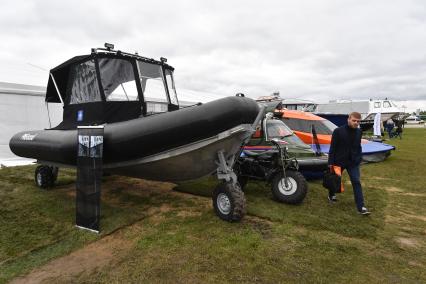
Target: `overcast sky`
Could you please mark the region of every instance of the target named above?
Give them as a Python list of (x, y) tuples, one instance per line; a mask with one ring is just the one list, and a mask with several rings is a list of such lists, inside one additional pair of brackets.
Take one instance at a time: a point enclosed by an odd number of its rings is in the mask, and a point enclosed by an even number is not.
[[(283, 98), (297, 98), (322, 102), (334, 99), (392, 98), (400, 101), (411, 110), (418, 108), (426, 110), (426, 0), (384, 1), (341, 0), (331, 1), (267, 1), (183, 1), (82, 1), (78, 0), (70, 1), (15, 0), (2, 3), (0, 14), (1, 47), (0, 52), (0, 81), (46, 86), (49, 69), (76, 55), (90, 53), (90, 48), (103, 46), (104, 42), (114, 43), (117, 49), (130, 52), (138, 51), (141, 55), (154, 58), (167, 57), (168, 63), (176, 68), (175, 75), (178, 93), (188, 100), (201, 101), (242, 92), (253, 98), (279, 91)], [(192, 93), (179, 92), (180, 88), (204, 92), (205, 99), (198, 98)]]

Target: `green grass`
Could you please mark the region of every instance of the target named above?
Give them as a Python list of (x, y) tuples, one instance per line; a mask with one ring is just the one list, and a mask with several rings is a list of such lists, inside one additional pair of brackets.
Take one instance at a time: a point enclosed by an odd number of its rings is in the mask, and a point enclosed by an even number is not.
[(175, 193), (162, 189), (160, 184), (113, 176), (103, 182), (101, 235), (75, 229), (74, 224), (74, 171), (61, 171), (57, 188), (43, 192), (33, 185), (33, 167), (8, 168), (0, 170), (0, 284), (54, 259), (107, 236), (118, 234), (131, 244), (129, 249), (113, 250), (116, 256), (113, 261), (100, 268), (73, 276), (72, 282), (298, 282), (320, 282), (417, 283), (426, 282), (426, 200), (426, 151), (422, 150), (426, 135), (425, 129), (405, 129), (403, 139), (387, 141), (398, 149), (384, 162), (362, 166), (361, 175), (366, 204), (373, 214), (369, 218), (356, 213), (351, 186), (347, 182), (345, 193), (339, 195), (339, 203), (331, 205), (326, 202), (327, 193), (319, 181), (309, 182), (309, 191), (304, 203), (295, 207), (273, 201), (269, 186), (261, 182), (249, 183), (246, 190), (248, 215), (239, 223), (225, 223), (214, 215), (209, 197), (217, 182), (213, 177), (180, 184), (176, 190), (197, 195)]

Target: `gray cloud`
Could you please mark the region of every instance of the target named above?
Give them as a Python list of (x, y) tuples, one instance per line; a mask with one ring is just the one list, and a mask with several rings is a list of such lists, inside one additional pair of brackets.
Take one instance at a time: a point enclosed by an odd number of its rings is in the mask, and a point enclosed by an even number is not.
[(426, 86), (426, 38), (424, 34), (426, 26), (426, 3), (422, 1), (332, 1), (215, 1), (211, 3), (196, 1), (75, 1), (69, 2), (47, 1), (25, 1), (19, 0), (3, 4), (0, 13), (2, 48), (0, 52), (0, 81), (8, 81), (44, 85), (47, 79), (47, 74), (27, 63), (49, 69), (75, 55), (88, 53), (91, 47), (100, 46), (106, 41), (115, 43), (117, 48), (131, 52), (136, 51), (148, 57), (168, 56), (170, 64), (175, 65), (177, 85), (183, 88), (209, 93), (209, 99), (242, 91), (255, 98), (279, 90), (284, 97), (311, 99), (322, 102), (332, 99), (361, 99), (373, 97), (385, 97), (408, 100), (425, 100)]

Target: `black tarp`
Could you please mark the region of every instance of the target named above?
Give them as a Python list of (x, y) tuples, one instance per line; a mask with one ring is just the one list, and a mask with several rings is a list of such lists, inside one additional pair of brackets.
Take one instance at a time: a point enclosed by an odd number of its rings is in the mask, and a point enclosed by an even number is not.
[[(64, 95), (66, 94), (66, 90), (71, 66), (77, 63), (80, 63), (89, 60), (94, 57), (91, 55), (80, 55), (82, 56), (77, 56), (70, 59), (58, 66), (50, 70), (50, 73), (54, 76), (59, 91), (64, 99)], [(51, 76), (49, 78), (46, 92), (46, 96), (45, 101), (47, 102), (60, 103), (61, 101), (58, 94)]]

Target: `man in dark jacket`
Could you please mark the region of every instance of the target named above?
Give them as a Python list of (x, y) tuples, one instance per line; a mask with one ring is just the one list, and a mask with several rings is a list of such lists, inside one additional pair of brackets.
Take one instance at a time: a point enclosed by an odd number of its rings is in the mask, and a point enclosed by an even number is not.
[[(360, 181), (360, 165), (362, 156), (361, 143), (362, 132), (359, 127), (361, 116), (359, 112), (352, 112), (348, 118), (348, 124), (339, 127), (334, 130), (332, 136), (328, 159), (330, 170), (335, 166), (341, 167), (342, 173), (345, 168), (349, 175), (353, 189), (356, 206), (359, 213), (366, 215), (370, 214), (369, 210), (364, 206), (364, 202), (362, 188)], [(334, 192), (329, 192), (329, 200), (332, 202), (336, 202), (337, 200)]]

